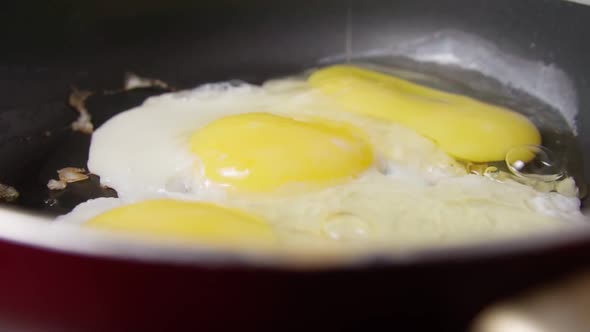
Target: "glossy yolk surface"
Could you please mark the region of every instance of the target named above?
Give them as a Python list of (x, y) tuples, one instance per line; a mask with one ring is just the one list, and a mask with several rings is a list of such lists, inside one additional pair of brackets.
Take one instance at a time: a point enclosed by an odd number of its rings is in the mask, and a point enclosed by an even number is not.
[(192, 135), (190, 142), (191, 151), (200, 159), (207, 178), (217, 183), (229, 185), (235, 189), (253, 192), (266, 192), (275, 190), (287, 184), (305, 184), (315, 186), (322, 186), (332, 184), (336, 181), (355, 176), (367, 169), (373, 162), (373, 150), (360, 133), (352, 128), (320, 121), (306, 122), (266, 113), (246, 113), (222, 118), (209, 124)]
[(166, 199), (144, 201), (139, 203), (119, 207), (99, 215), (88, 222), (86, 226), (136, 234), (183, 240), (194, 241), (202, 243), (230, 245), (234, 244), (259, 245), (265, 246), (272, 245), (276, 239), (269, 225), (262, 220), (237, 210), (218, 206), (210, 203), (181, 201)]
[(477, 162), (483, 162), (503, 160), (509, 149), (515, 146), (542, 143), (539, 131), (526, 117), (513, 111), (481, 102), (470, 98), (449, 93), (418, 85), (389, 75), (352, 66), (338, 65), (316, 71), (308, 79), (310, 84), (335, 100), (347, 111), (363, 114), (399, 123), (413, 129), (436, 142), (442, 150), (459, 159)]

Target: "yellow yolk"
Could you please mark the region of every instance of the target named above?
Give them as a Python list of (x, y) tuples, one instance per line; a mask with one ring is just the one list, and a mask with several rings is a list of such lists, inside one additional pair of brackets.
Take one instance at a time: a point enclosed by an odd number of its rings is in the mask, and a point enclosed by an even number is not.
[(309, 78), (310, 84), (335, 100), (347, 111), (368, 115), (398, 123), (413, 129), (436, 142), (442, 150), (459, 159), (477, 162), (483, 162), (503, 160), (510, 148), (521, 145), (540, 144), (541, 138), (539, 131), (526, 117), (510, 110), (488, 104), (466, 97), (444, 92), (415, 84), (392, 76), (352, 66), (338, 65), (316, 71)]
[(192, 135), (190, 142), (191, 150), (200, 160), (207, 178), (217, 183), (229, 185), (236, 189), (254, 192), (263, 192), (272, 191), (288, 184), (305, 184), (315, 186), (323, 186), (358, 175), (369, 167), (373, 162), (373, 155), (371, 147), (359, 132), (350, 127), (332, 125), (322, 121), (305, 122), (266, 113), (246, 113), (222, 118), (209, 124)]
[(270, 226), (260, 219), (237, 210), (221, 207), (210, 203), (181, 201), (165, 199), (144, 201), (139, 203), (119, 207), (99, 215), (88, 222), (87, 226), (109, 230), (165, 238), (221, 245), (257, 245), (266, 246), (271, 245), (276, 241)]

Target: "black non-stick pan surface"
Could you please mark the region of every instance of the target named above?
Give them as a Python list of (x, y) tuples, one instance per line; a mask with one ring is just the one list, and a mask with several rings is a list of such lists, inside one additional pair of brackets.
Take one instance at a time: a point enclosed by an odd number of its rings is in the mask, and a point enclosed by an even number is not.
[[(273, 1), (162, 1), (92, 1), (14, 2), (4, 5), (0, 18), (0, 183), (16, 187), (21, 197), (10, 205), (49, 215), (63, 214), (87, 198), (117, 195), (111, 190), (99, 187), (96, 178), (69, 186), (66, 191), (50, 192), (45, 185), (60, 167), (85, 167), (90, 136), (69, 129), (78, 114), (66, 103), (73, 88), (96, 92), (86, 102), (97, 126), (117, 113), (141, 103), (146, 97), (164, 92), (158, 88), (111, 92), (122, 87), (123, 76), (128, 72), (165, 81), (176, 89), (190, 88), (201, 83), (234, 79), (257, 83), (276, 76), (298, 72), (316, 65), (320, 59), (345, 53), (347, 49), (359, 52), (402, 42), (409, 35), (427, 35), (442, 31), (461, 31), (492, 42), (498, 47), (515, 56), (560, 67), (570, 78), (577, 95), (577, 141), (563, 136), (571, 160), (576, 160), (578, 179), (590, 173), (590, 65), (590, 48), (585, 31), (590, 28), (590, 7), (554, 0)], [(0, 325), (23, 330), (188, 330), (212, 328), (288, 330), (292, 329), (436, 331), (464, 331), (477, 311), (494, 300), (548, 280), (590, 266), (590, 235), (569, 241), (549, 242), (524, 250), (489, 250), (473, 256), (460, 250), (425, 260), (384, 261), (376, 259), (360, 266), (312, 270), (234, 265), (217, 265), (136, 261), (47, 250), (0, 240)], [(447, 68), (423, 68), (407, 59), (399, 59), (398, 65), (411, 69), (423, 69), (456, 83), (456, 91), (475, 93), (473, 80), (495, 84), (479, 76)], [(510, 94), (532, 110), (540, 104), (529, 95), (510, 90)], [(501, 92), (495, 102), (509, 104), (515, 100), (502, 99)]]

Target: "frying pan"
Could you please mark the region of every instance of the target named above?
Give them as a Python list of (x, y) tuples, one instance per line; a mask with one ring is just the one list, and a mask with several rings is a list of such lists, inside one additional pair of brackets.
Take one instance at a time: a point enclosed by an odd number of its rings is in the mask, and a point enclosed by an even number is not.
[[(55, 232), (41, 216), (64, 213), (87, 198), (116, 194), (99, 187), (96, 179), (74, 185), (60, 193), (50, 192), (45, 185), (59, 167), (85, 166), (90, 136), (69, 130), (77, 114), (65, 103), (73, 86), (97, 93), (87, 100), (97, 126), (116, 113), (136, 105), (159, 89), (144, 89), (112, 94), (103, 92), (119, 88), (124, 73), (130, 72), (163, 80), (179, 90), (207, 82), (237, 79), (254, 83), (328, 62), (373, 50), (399, 52), (396, 65), (457, 82), (457, 91), (474, 92), (492, 88), (501, 102), (522, 101), (534, 115), (547, 107), (576, 110), (577, 140), (566, 141), (569, 157), (581, 166), (574, 170), (579, 178), (590, 172), (590, 86), (589, 47), (585, 33), (590, 23), (590, 7), (556, 0), (512, 0), (280, 1), (173, 1), (163, 3), (147, 1), (94, 1), (14, 2), (4, 5), (1, 21), (0, 84), (0, 182), (17, 188), (20, 198), (0, 209), (0, 324), (4, 330), (91, 331), (246, 329), (269, 330), (329, 329), (338, 330), (462, 331), (485, 305), (495, 300), (590, 265), (590, 232), (552, 235), (486, 245), (421, 252), (409, 256), (373, 257), (343, 265), (301, 267), (259, 259), (162, 248), (158, 249), (101, 238), (73, 230)], [(467, 61), (426, 66), (416, 57), (428, 60), (429, 45), (408, 49), (413, 42), (434, 36), (457, 39), (443, 45), (461, 53), (475, 50)], [(486, 69), (495, 79), (484, 78), (472, 64), (494, 64)]]

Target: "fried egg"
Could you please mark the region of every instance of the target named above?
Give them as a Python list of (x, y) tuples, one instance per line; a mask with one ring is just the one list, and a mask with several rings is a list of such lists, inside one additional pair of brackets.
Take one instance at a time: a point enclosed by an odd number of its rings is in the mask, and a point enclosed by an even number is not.
[(540, 144), (540, 134), (530, 121), (518, 113), (461, 96), (435, 90), (365, 69), (347, 66), (336, 66), (317, 71), (307, 78), (298, 77), (273, 80), (259, 86), (242, 83), (207, 84), (192, 90), (166, 94), (150, 98), (140, 106), (116, 115), (93, 133), (87, 168), (100, 177), (101, 183), (116, 190), (119, 197), (90, 200), (58, 220), (78, 223), (98, 229), (216, 244), (262, 246), (278, 250), (363, 249), (402, 249), (486, 240), (573, 225), (582, 219), (578, 198), (540, 191), (514, 180), (469, 174), (465, 162), (486, 162), (501, 160), (512, 146)]

